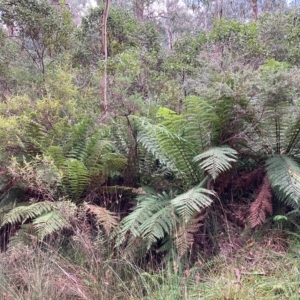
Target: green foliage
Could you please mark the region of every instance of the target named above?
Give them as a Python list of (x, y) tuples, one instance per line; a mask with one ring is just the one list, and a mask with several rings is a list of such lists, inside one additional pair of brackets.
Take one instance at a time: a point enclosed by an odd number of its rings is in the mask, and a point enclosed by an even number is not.
[(23, 0), (19, 1), (9, 0), (4, 0), (1, 4), (0, 9), (2, 12), (2, 21), (9, 26), (17, 26), (17, 36), (20, 40), (27, 54), (29, 59), (31, 59), (34, 66), (43, 74), (45, 73), (45, 69), (47, 64), (46, 55), (50, 58), (59, 55), (61, 52), (70, 47), (71, 41), (70, 37), (73, 29), (72, 19), (63, 2), (60, 11), (46, 0), (40, 1), (33, 1)]
[(299, 11), (295, 9), (278, 12), (272, 14), (268, 13), (262, 15), (259, 21), (259, 26), (260, 40), (265, 44), (266, 54), (268, 58), (272, 58), (280, 62), (284, 61), (299, 65), (299, 32), (300, 28), (299, 17)]
[(171, 203), (174, 207), (179, 216), (183, 219), (185, 223), (189, 222), (195, 214), (195, 213), (199, 212), (206, 207), (209, 207), (213, 202), (212, 198), (216, 196), (215, 192), (207, 189), (203, 188), (203, 183), (200, 184), (187, 192), (183, 194), (177, 196), (171, 200)]
[(257, 22), (252, 21), (247, 23), (236, 21), (238, 20), (227, 20), (223, 18), (219, 20), (215, 20), (213, 29), (208, 35), (208, 40), (214, 45), (219, 45), (223, 51), (237, 56), (237, 60), (241, 55), (245, 58), (250, 58), (259, 55), (264, 50), (262, 42), (259, 39), (259, 32)]
[[(178, 251), (181, 252), (184, 247), (186, 251), (191, 246), (189, 241), (181, 239), (181, 243), (178, 242), (179, 237), (176, 233), (182, 225), (181, 220), (186, 224), (194, 218), (195, 214), (199, 213), (206, 207), (210, 206), (213, 203), (211, 197), (216, 197), (215, 193), (202, 187), (203, 183), (182, 194), (177, 195), (172, 192), (159, 194), (149, 194), (137, 197), (137, 203), (132, 213), (131, 213), (121, 221), (118, 233), (119, 243), (123, 241), (127, 232), (130, 232), (133, 240), (141, 237), (146, 243), (148, 248), (159, 241), (169, 236), (177, 241)], [(166, 250), (171, 251), (169, 247)]]
[(218, 176), (221, 173), (231, 168), (231, 164), (229, 163), (236, 162), (238, 153), (233, 149), (228, 147), (214, 147), (194, 157), (194, 161), (199, 163), (200, 167), (210, 174), (213, 179), (215, 180)]
[(290, 205), (294, 207), (294, 209), (299, 209), (300, 184), (300, 180), (299, 176), (300, 172), (300, 169), (297, 162), (293, 159), (285, 155), (277, 155), (279, 156), (270, 157), (266, 162), (266, 167), (269, 180), (275, 192), (279, 199)]
[[(0, 29), (0, 224), (0, 243), (5, 245), (8, 240), (46, 242), (65, 233), (75, 235), (81, 232), (83, 237), (72, 238), (72, 247), (83, 238), (92, 247), (87, 252), (96, 247), (108, 248), (114, 260), (120, 252), (125, 257), (134, 257), (142, 264), (157, 251), (156, 259), (172, 259), (175, 274), (181, 271), (180, 261), (190, 265), (190, 260), (199, 260), (198, 254), (208, 248), (213, 253), (226, 251), (223, 241), (227, 228), (245, 227), (254, 220), (258, 226), (266, 220), (266, 213), (276, 212), (278, 203), (271, 198), (275, 195), (280, 201), (280, 208), (299, 210), (300, 181), (299, 156), (300, 130), (299, 27), (299, 14), (297, 10), (261, 15), (256, 22), (236, 20), (232, 9), (228, 3), (222, 3), (223, 15), (215, 3), (202, 3), (196, 19), (195, 12), (184, 10), (184, 4), (168, 3), (164, 15), (151, 13), (151, 2), (136, 1), (127, 8), (127, 3), (111, 3), (108, 19), (107, 97), (109, 101), (108, 115), (104, 119), (100, 113), (101, 78), (103, 69), (101, 36), (103, 11), (103, 3), (88, 12), (75, 30), (66, 1), (26, 0), (0, 0), (1, 22), (9, 27)], [(127, 275), (112, 272), (116, 269), (96, 257), (96, 265), (101, 261), (101, 276), (106, 280)], [(110, 297), (111, 280), (109, 286), (101, 279), (106, 291), (94, 299)], [(139, 4), (143, 6), (146, 21), (135, 17)], [(97, 235), (105, 236), (109, 239), (104, 244), (97, 244)], [(160, 290), (160, 279), (155, 283), (160, 291), (152, 295), (166, 295), (165, 289)], [(183, 298), (181, 289), (166, 296)], [(88, 285), (97, 291), (95, 279), (88, 278)], [(210, 13), (218, 16), (213, 25)], [(250, 10), (249, 1), (240, 5)], [(218, 196), (221, 204), (212, 205)], [(144, 288), (139, 295), (149, 296)], [(246, 210), (254, 196), (250, 212)], [(297, 227), (299, 220), (295, 217), (293, 226)], [(164, 48), (169, 37), (169, 49)], [(222, 233), (220, 246), (218, 233)], [(126, 296), (134, 297), (130, 290)], [(261, 11), (265, 3), (259, 3)]]
[(65, 165), (63, 168), (63, 183), (66, 188), (68, 193), (73, 200), (76, 201), (80, 199), (82, 195), (82, 194), (87, 187), (89, 183), (89, 176), (88, 171), (82, 162), (78, 160), (74, 159), (68, 159), (65, 161)]
[[(147, 22), (140, 24), (136, 18), (130, 13), (119, 8), (111, 6), (107, 22), (107, 29), (108, 51), (109, 56), (112, 57), (125, 51), (131, 48), (144, 47), (149, 51), (159, 49), (159, 34), (153, 23)], [(92, 64), (98, 62), (101, 54), (101, 28), (102, 16), (104, 9), (104, 5), (91, 10), (87, 16), (82, 19), (82, 24), (81, 29), (78, 34), (79, 39), (82, 43), (79, 49), (75, 55), (76, 60), (81, 64)]]
[(14, 224), (23, 223), (30, 219), (34, 218), (41, 215), (42, 213), (50, 211), (52, 207), (52, 203), (47, 201), (42, 201), (44, 202), (34, 203), (30, 205), (19, 204), (17, 207), (13, 208), (10, 212), (5, 214), (3, 218), (2, 226), (6, 225), (7, 224)]

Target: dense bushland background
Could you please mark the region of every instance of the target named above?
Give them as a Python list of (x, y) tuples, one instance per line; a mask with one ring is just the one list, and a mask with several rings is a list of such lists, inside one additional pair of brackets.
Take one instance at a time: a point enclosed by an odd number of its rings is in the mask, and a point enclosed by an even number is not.
[(299, 299), (299, 279), (300, 133), (300, 15), (298, 2), (264, 0), (234, 1), (106, 1), (44, 0), (0, 0), (0, 265), (0, 299)]

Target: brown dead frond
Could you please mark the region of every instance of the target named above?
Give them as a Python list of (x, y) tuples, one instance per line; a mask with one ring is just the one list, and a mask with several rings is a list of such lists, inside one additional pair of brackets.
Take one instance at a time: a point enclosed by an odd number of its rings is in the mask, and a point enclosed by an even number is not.
[(98, 223), (104, 228), (106, 234), (109, 235), (112, 229), (116, 227), (118, 224), (118, 217), (112, 212), (103, 207), (95, 206), (96, 205), (87, 204), (87, 211), (93, 215)]
[(255, 201), (251, 204), (250, 211), (249, 221), (250, 221), (251, 228), (254, 228), (260, 225), (265, 221), (267, 213), (271, 215), (272, 215), (273, 211), (272, 204), (272, 189), (268, 179), (267, 175), (265, 175), (262, 186), (261, 187), (258, 195)]
[(192, 248), (194, 241), (194, 235), (199, 229), (203, 224), (200, 222), (204, 219), (205, 215), (202, 215), (198, 217), (190, 220), (187, 224), (182, 224), (177, 231), (175, 235), (175, 242), (178, 252), (179, 258), (180, 258), (185, 254), (186, 254), (188, 250)]
[(250, 187), (249, 186), (253, 185), (253, 183), (257, 183), (261, 181), (264, 175), (264, 170), (263, 168), (259, 168), (249, 172), (245, 172), (241, 174), (239, 174), (239, 177), (234, 180), (233, 183), (235, 185), (241, 189), (245, 189)]

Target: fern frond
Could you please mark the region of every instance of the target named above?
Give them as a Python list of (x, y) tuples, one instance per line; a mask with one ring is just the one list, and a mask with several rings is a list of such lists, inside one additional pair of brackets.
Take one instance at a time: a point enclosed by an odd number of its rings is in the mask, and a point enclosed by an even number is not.
[(49, 146), (45, 152), (45, 154), (46, 156), (51, 158), (56, 166), (59, 167), (63, 166), (65, 162), (66, 159), (63, 152), (63, 148), (59, 146)]
[(300, 120), (299, 115), (294, 123), (288, 128), (286, 137), (287, 143), (286, 147), (285, 148), (285, 154), (294, 154), (299, 150), (300, 134)]
[(42, 240), (47, 236), (54, 233), (66, 228), (70, 227), (70, 223), (63, 217), (59, 211), (49, 211), (51, 212), (46, 212), (34, 219), (32, 223), (36, 232), (38, 237)]
[(42, 153), (46, 149), (50, 142), (47, 131), (46, 130), (43, 126), (33, 121), (24, 124), (25, 128), (26, 134), (24, 138), (23, 137), (19, 137), (20, 143), (26, 154), (29, 154), (34, 156)]
[(184, 103), (186, 107), (186, 130), (189, 137), (188, 140), (192, 141), (195, 143), (198, 152), (201, 152), (209, 146), (211, 145), (212, 141), (218, 140), (220, 133), (219, 127), (221, 122), (219, 116), (215, 112), (215, 108), (207, 101), (203, 99), (196, 96), (190, 96), (185, 99)]
[(217, 197), (217, 194), (213, 191), (206, 189), (202, 187), (203, 182), (199, 184), (199, 185), (184, 193), (175, 197), (175, 198), (171, 200), (171, 204), (174, 206), (175, 210), (184, 221), (186, 224), (196, 212), (200, 212), (204, 208), (209, 206), (213, 203), (212, 197)]
[[(176, 128), (177, 124), (176, 125), (177, 120), (173, 121), (175, 122), (174, 128), (172, 128), (170, 119), (167, 124), (170, 129), (165, 127), (166, 123), (164, 121), (159, 125), (154, 125), (144, 120), (142, 120), (139, 125), (139, 130), (137, 139), (147, 151), (153, 154), (154, 157), (159, 160), (161, 164), (166, 166), (171, 171), (178, 175), (179, 178), (185, 181), (187, 185), (197, 182), (199, 182), (199, 171), (193, 163), (192, 159), (196, 154), (194, 145), (184, 138), (185, 134), (183, 127), (179, 128)], [(173, 132), (177, 130), (179, 132)]]
[(48, 212), (52, 210), (54, 206), (54, 202), (44, 201), (40, 202), (31, 204), (25, 203), (21, 203), (17, 204), (17, 206), (12, 209), (7, 213), (5, 215), (3, 218), (3, 223), (2, 221), (1, 227), (2, 227), (7, 224), (20, 224), (25, 222), (29, 219), (33, 219), (37, 217), (46, 212)]
[(113, 177), (115, 175), (120, 173), (120, 172), (125, 166), (127, 162), (127, 159), (121, 155), (117, 153), (108, 153), (104, 155), (101, 161), (103, 173), (104, 175)]
[(267, 103), (264, 109), (264, 117), (260, 124), (261, 134), (266, 137), (267, 137), (266, 141), (269, 145), (269, 148), (272, 149), (273, 153), (279, 154), (283, 151), (289, 150), (286, 153), (290, 152), (296, 139), (297, 141), (297, 136), (294, 136), (295, 130), (297, 128), (297, 124), (295, 123), (291, 125), (291, 116), (294, 115), (296, 108), (291, 106), (290, 103), (278, 100), (270, 101), (272, 103)]
[(266, 164), (267, 174), (271, 185), (278, 198), (283, 201), (292, 206), (296, 209), (300, 207), (300, 169), (296, 161), (290, 157), (283, 155), (278, 155), (267, 159)]
[(63, 180), (64, 184), (67, 188), (68, 192), (69, 192), (71, 197), (76, 201), (80, 198), (83, 192), (87, 187), (90, 179), (88, 171), (82, 162), (78, 160), (74, 159), (70, 159), (66, 160), (65, 165), (63, 172), (64, 173)]
[(110, 233), (118, 224), (118, 217), (113, 213), (106, 209), (106, 208), (93, 205), (89, 204), (87, 204), (86, 207), (89, 212), (95, 216), (96, 220), (104, 229), (108, 237)]
[(145, 120), (140, 120), (139, 127), (139, 129), (137, 137), (137, 141), (142, 144), (144, 148), (148, 151), (163, 164), (167, 165), (170, 169), (175, 170), (176, 168), (172, 161), (169, 160), (164, 151), (159, 139), (158, 134), (164, 134), (168, 139), (168, 141), (171, 134), (164, 128), (160, 126), (154, 125), (149, 122)]
[(199, 229), (202, 225), (199, 221), (203, 220), (203, 216), (199, 216), (198, 218), (194, 218), (192, 219), (187, 223), (183, 222), (177, 229), (174, 235), (175, 243), (177, 250), (179, 258), (179, 259), (184, 255), (186, 254), (189, 249), (191, 249), (194, 242), (194, 235)]
[(83, 158), (86, 154), (86, 149), (88, 134), (89, 126), (89, 122), (86, 120), (84, 120), (74, 126), (72, 131), (64, 148), (66, 149), (67, 153), (67, 158), (75, 159), (81, 161), (83, 160)]
[(267, 212), (271, 216), (273, 212), (272, 203), (272, 189), (267, 176), (265, 176), (263, 180), (263, 183), (260, 189), (260, 191), (254, 202), (251, 204), (250, 211), (249, 219), (251, 227), (252, 228), (254, 228), (261, 225), (266, 219), (266, 214)]
[(150, 216), (149, 218), (144, 221), (138, 229), (142, 237), (146, 240), (148, 249), (152, 246), (151, 245), (163, 238), (167, 235), (170, 235), (173, 231), (178, 221), (176, 216), (174, 213), (172, 207), (169, 202), (169, 205), (164, 207), (155, 213)]
[(153, 194), (141, 195), (136, 198), (137, 202), (136, 206), (131, 213), (122, 220), (121, 224), (121, 232), (125, 232), (129, 231), (135, 236), (140, 236), (139, 228), (142, 223), (146, 220), (150, 218), (151, 216), (165, 207), (170, 205), (170, 201), (174, 195), (171, 191), (169, 194), (165, 193), (154, 195)]
[(233, 149), (228, 147), (214, 147), (194, 157), (194, 161), (199, 163), (200, 167), (209, 173), (214, 180), (218, 177), (219, 174), (230, 169), (231, 168), (231, 164), (232, 162), (236, 162), (238, 153)]

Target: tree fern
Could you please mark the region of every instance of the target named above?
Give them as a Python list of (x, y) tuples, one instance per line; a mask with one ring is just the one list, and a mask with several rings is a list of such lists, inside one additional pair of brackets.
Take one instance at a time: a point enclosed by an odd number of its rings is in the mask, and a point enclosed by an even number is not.
[(211, 175), (211, 177), (215, 180), (218, 176), (221, 173), (231, 168), (231, 163), (236, 161), (237, 159), (237, 153), (234, 149), (227, 147), (214, 147), (194, 157), (194, 161), (199, 163), (200, 167), (202, 168)]
[(278, 198), (284, 201), (288, 204), (292, 206), (296, 209), (300, 207), (300, 169), (296, 161), (292, 158), (285, 155), (277, 155), (267, 159), (266, 163), (266, 167), (269, 180), (272, 187)]

